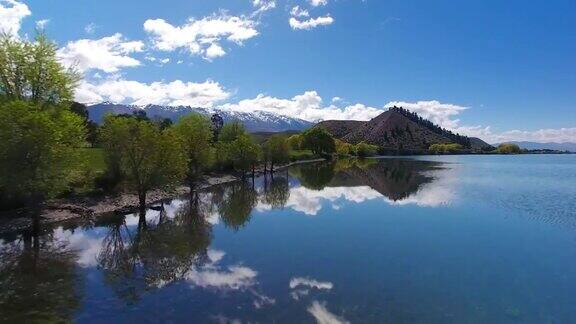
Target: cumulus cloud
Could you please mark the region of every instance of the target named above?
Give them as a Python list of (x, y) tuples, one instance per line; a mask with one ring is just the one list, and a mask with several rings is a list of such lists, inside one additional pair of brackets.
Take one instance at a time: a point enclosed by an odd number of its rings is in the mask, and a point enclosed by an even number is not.
[(130, 54), (143, 51), (144, 43), (140, 41), (127, 41), (119, 32), (114, 35), (95, 40), (89, 39), (82, 39), (70, 42), (64, 47), (58, 50), (57, 55), (66, 66), (72, 66), (83, 72), (90, 70), (100, 70), (109, 73), (117, 72), (122, 68), (140, 66), (140, 61), (128, 55)]
[(322, 16), (305, 20), (300, 20), (294, 16), (289, 19), (289, 24), (293, 30), (309, 30), (321, 26), (331, 25), (335, 20), (329, 15), (325, 15), (327, 16)]
[(352, 105), (341, 108), (333, 105), (323, 106), (323, 100), (316, 91), (307, 91), (302, 94), (297, 95), (290, 99), (285, 99), (268, 96), (260, 94), (255, 98), (242, 100), (237, 103), (231, 103), (220, 106), (222, 108), (234, 111), (251, 112), (258, 110), (276, 113), (282, 115), (299, 118), (310, 121), (327, 120), (335, 119), (340, 120), (352, 119), (357, 120), (368, 120), (383, 112), (383, 110), (359, 104)]
[(104, 101), (109, 101), (139, 105), (154, 104), (176, 106), (180, 105), (206, 108), (213, 107), (215, 103), (227, 99), (230, 95), (219, 83), (209, 80), (201, 83), (185, 82), (180, 80), (176, 80), (171, 82), (156, 82), (148, 83), (119, 79), (108, 79), (96, 84), (86, 82), (82, 82), (76, 91), (76, 101), (87, 103), (92, 103)]
[(307, 310), (315, 319), (318, 324), (338, 324), (349, 323), (347, 320), (334, 314), (327, 309), (325, 303), (321, 303), (317, 301), (313, 301), (311, 305)]
[(150, 34), (155, 48), (164, 51), (173, 51), (177, 49), (183, 48), (193, 55), (200, 55), (208, 59), (222, 56), (226, 54), (222, 47), (221, 42), (226, 41), (240, 45), (245, 41), (259, 35), (256, 27), (257, 23), (248, 17), (242, 16), (230, 16), (225, 13), (220, 13), (199, 20), (191, 18), (181, 26), (175, 26), (167, 22), (163, 19), (150, 19), (145, 21), (144, 26), (145, 31)]
[(5, 33), (10, 35), (17, 36), (20, 29), (22, 19), (32, 14), (31, 12), (26, 4), (13, 0), (0, 0), (0, 33)]

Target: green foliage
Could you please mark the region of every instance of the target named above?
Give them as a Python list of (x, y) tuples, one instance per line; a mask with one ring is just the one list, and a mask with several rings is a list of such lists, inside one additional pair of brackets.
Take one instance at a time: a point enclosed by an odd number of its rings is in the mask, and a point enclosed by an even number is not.
[(247, 134), (242, 134), (244, 135), (240, 135), (238, 139), (231, 143), (230, 151), (231, 157), (233, 164), (234, 169), (244, 173), (248, 171), (258, 162), (260, 154), (260, 147), (254, 143), (251, 137)]
[(83, 123), (80, 117), (66, 109), (57, 106), (41, 107), (38, 103), (19, 101), (0, 103), (0, 191), (10, 195), (41, 199), (57, 195), (66, 189), (75, 164), (79, 157), (75, 149), (84, 145), (85, 131)]
[(290, 153), (290, 159), (291, 161), (295, 161), (310, 160), (315, 158), (315, 155), (309, 150), (292, 150)]
[(296, 134), (289, 137), (288, 137), (287, 141), (289, 146), (291, 150), (301, 150), (302, 146), (302, 136), (298, 134)]
[(255, 143), (253, 138), (246, 131), (242, 123), (236, 121), (223, 125), (219, 136), (219, 140), (215, 146), (215, 155), (217, 163), (221, 169), (232, 168), (240, 172), (244, 173), (248, 171), (258, 162), (261, 155), (260, 147)]
[(433, 144), (429, 147), (429, 151), (432, 153), (437, 154), (445, 154), (456, 153), (462, 150), (463, 149), (462, 145), (455, 143), (450, 143), (446, 144)]
[(504, 143), (499, 145), (496, 151), (501, 154), (517, 154), (521, 153), (521, 150), (519, 146), (515, 144), (508, 144)]
[(222, 128), (220, 132), (218, 140), (223, 143), (228, 143), (232, 142), (237, 139), (242, 135), (247, 133), (245, 127), (241, 122), (237, 121), (233, 121), (233, 122), (225, 124)]
[(359, 157), (367, 157), (376, 155), (378, 152), (378, 146), (368, 144), (364, 142), (357, 143), (354, 147), (355, 154)]
[(336, 154), (339, 156), (343, 156), (354, 155), (355, 153), (355, 149), (353, 145), (343, 141), (337, 139), (335, 140)]
[(64, 68), (59, 62), (56, 56), (57, 45), (49, 40), (43, 33), (39, 33), (34, 41), (18, 39), (6, 34), (0, 37), (0, 96), (5, 100), (29, 100), (42, 104), (55, 104), (72, 100), (74, 88), (79, 80), (79, 76), (75, 71)]
[(199, 114), (194, 113), (189, 115), (182, 117), (173, 128), (174, 133), (178, 136), (182, 144), (187, 161), (188, 167), (187, 175), (188, 179), (191, 183), (197, 181), (205, 169), (209, 168), (212, 163), (214, 154), (211, 144), (212, 136), (211, 123), (209, 119)]
[(290, 160), (290, 152), (291, 150), (286, 137), (282, 135), (273, 135), (264, 145), (264, 149), (263, 149), (266, 160), (271, 162), (273, 166), (275, 164), (285, 163)]
[(81, 118), (82, 118), (84, 124), (87, 132), (86, 140), (93, 148), (96, 144), (98, 135), (98, 125), (94, 122), (89, 120), (89, 114), (86, 105), (76, 102), (72, 102), (70, 106), (70, 110)]
[(186, 171), (186, 158), (180, 141), (173, 132), (161, 132), (153, 123), (132, 118), (107, 117), (101, 131), (101, 137), (110, 168), (117, 168), (123, 178), (130, 187), (137, 191), (141, 200), (141, 206), (145, 199), (146, 191), (156, 188), (168, 187), (181, 181)]
[(317, 155), (322, 154), (326, 155), (331, 154), (336, 152), (336, 147), (334, 138), (322, 127), (315, 127), (305, 131), (302, 135), (302, 148), (306, 149), (310, 149), (313, 153)]

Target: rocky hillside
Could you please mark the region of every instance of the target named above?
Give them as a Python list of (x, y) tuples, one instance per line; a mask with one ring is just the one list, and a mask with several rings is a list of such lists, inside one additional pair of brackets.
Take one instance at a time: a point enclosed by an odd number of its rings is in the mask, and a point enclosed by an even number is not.
[(353, 121), (326, 121), (318, 123), (317, 126), (324, 127), (335, 137), (347, 142), (355, 144), (363, 141), (386, 149), (403, 150), (427, 150), (431, 144), (440, 143), (458, 143), (466, 148), (477, 150), (490, 147), (486, 142), (476, 138), (470, 138), (453, 133), (436, 125), (429, 121), (420, 117), (416, 114), (401, 108), (394, 107), (367, 122)]
[(221, 115), (226, 123), (235, 120), (241, 121), (250, 132), (278, 132), (290, 130), (295, 130), (300, 131), (311, 127), (312, 123), (304, 120), (280, 115), (255, 109), (254, 111), (249, 113), (226, 110), (216, 108), (210, 109), (185, 106), (171, 106), (149, 105), (142, 106), (119, 104), (106, 102), (88, 106), (89, 118), (96, 123), (101, 123), (106, 114), (130, 114), (135, 111), (140, 110), (144, 110), (149, 118), (168, 118), (176, 122), (181, 117), (192, 112), (199, 113), (205, 115), (210, 115), (217, 113)]

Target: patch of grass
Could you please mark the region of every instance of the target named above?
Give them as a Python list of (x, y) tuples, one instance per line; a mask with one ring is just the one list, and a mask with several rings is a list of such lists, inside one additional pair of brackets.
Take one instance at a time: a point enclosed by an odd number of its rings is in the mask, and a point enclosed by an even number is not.
[(292, 150), (290, 154), (290, 159), (291, 161), (295, 161), (308, 160), (317, 158), (319, 157), (315, 155), (309, 150)]

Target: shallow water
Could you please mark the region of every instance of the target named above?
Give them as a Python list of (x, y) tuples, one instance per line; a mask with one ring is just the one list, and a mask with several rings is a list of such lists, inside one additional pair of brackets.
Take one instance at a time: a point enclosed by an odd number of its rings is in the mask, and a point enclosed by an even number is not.
[(385, 323), (540, 322), (567, 323), (576, 321), (576, 155), (526, 155), (518, 156), (448, 156), (321, 163), (296, 166), (269, 179), (220, 186), (193, 196), (167, 202), (148, 210), (147, 215), (110, 215), (94, 222), (83, 221), (41, 230), (41, 236), (22, 233), (0, 238), (0, 321), (47, 320), (71, 320), (77, 322), (233, 322), (366, 322)]

